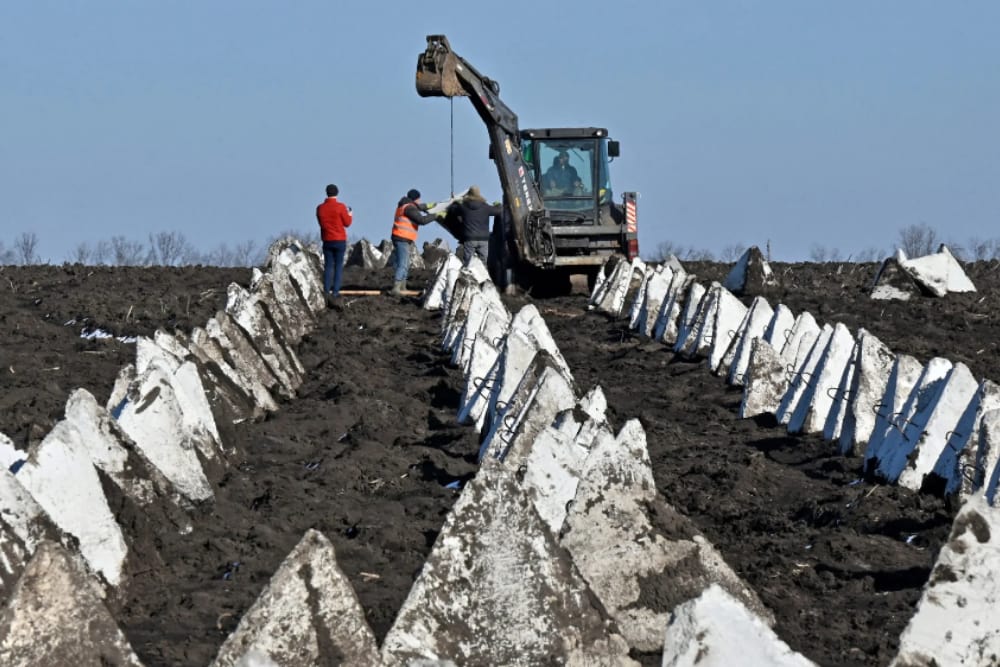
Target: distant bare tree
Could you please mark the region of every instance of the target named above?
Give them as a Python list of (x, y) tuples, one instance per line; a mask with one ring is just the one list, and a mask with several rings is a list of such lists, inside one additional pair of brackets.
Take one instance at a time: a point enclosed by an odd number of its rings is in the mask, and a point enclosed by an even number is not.
[(690, 261), (703, 261), (707, 262), (716, 261), (714, 254), (710, 250), (704, 249), (696, 249), (692, 247), (685, 252), (683, 259)]
[(646, 259), (646, 261), (655, 262), (663, 262), (672, 255), (679, 258), (682, 253), (681, 248), (671, 241), (662, 241), (656, 248)]
[(17, 238), (14, 243), (14, 248), (18, 263), (25, 265), (30, 265), (39, 263), (40, 259), (37, 252), (38, 240), (37, 234), (33, 232), (23, 232)]
[(901, 229), (899, 233), (899, 241), (900, 247), (909, 258), (921, 257), (936, 252), (939, 242), (936, 231), (927, 224), (912, 224)]
[(106, 265), (112, 256), (112, 244), (107, 240), (100, 240), (95, 245), (93, 252), (93, 261), (94, 265)]
[(256, 244), (253, 240), (247, 240), (237, 244), (234, 250), (233, 266), (250, 266), (259, 262), (254, 261), (259, 253), (255, 252)]
[(886, 256), (886, 253), (874, 247), (868, 247), (855, 254), (853, 258), (855, 262), (862, 263), (868, 263), (880, 261)]
[(84, 242), (81, 242), (72, 250), (69, 256), (69, 261), (85, 265), (90, 262), (93, 252), (88, 243)]
[(819, 244), (813, 244), (810, 249), (810, 259), (811, 261), (820, 263), (829, 261), (829, 251), (826, 247)]
[(146, 264), (149, 254), (141, 243), (137, 241), (127, 239), (123, 236), (113, 236), (110, 241), (113, 264), (117, 266), (140, 266)]
[(221, 243), (213, 249), (204, 254), (200, 261), (207, 266), (216, 266), (221, 267), (234, 266), (234, 253), (226, 243)]
[(150, 249), (150, 262), (157, 265), (168, 266), (175, 266), (181, 264), (185, 257), (190, 257), (192, 248), (182, 233), (174, 231), (175, 232), (161, 232), (149, 235)]
[(748, 247), (742, 244), (731, 244), (724, 247), (720, 255), (721, 262), (731, 262), (735, 261), (741, 257)]
[(0, 264), (5, 265), (9, 265), (14, 264), (15, 260), (15, 254), (13, 250), (5, 248), (4, 244), (0, 241)]

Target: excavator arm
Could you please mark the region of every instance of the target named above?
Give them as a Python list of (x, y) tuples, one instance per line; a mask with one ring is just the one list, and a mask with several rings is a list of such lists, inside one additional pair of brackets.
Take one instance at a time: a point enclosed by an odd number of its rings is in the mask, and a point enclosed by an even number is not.
[(426, 51), (419, 55), (416, 74), (416, 88), (419, 95), (425, 97), (448, 97), (467, 96), (486, 126), (490, 139), (493, 157), (505, 197), (505, 206), (519, 259), (537, 267), (553, 266), (555, 262), (555, 248), (551, 224), (542, 199), (532, 176), (530, 165), (525, 164), (522, 156), (517, 115), (499, 99), (499, 83), (481, 74), (464, 59), (453, 52), (445, 35), (428, 35)]

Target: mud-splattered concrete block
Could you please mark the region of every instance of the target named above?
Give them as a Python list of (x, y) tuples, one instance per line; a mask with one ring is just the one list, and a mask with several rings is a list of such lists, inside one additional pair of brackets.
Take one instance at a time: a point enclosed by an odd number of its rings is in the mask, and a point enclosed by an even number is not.
[(141, 667), (141, 663), (103, 602), (103, 594), (98, 583), (82, 564), (61, 546), (52, 542), (42, 542), (23, 573), (0, 619), (0, 664), (11, 667), (50, 665), (111, 665)]

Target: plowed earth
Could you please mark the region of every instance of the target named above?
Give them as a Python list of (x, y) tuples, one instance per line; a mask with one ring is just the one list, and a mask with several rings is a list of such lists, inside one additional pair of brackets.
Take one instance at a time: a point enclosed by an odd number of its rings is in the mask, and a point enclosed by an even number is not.
[[(228, 470), (214, 473), (215, 503), (198, 511), (187, 536), (118, 499), (113, 505), (133, 547), (125, 584), (108, 602), (141, 659), (148, 665), (207, 665), (281, 562), (309, 527), (329, 536), (378, 638), (385, 636), (459, 491), (447, 486), (473, 476), (479, 434), (454, 422), (463, 378), (440, 347), (440, 314), (423, 311), (415, 298), (347, 297), (342, 310), (328, 310), (298, 351), (308, 376), (298, 395), (260, 423), (219, 424), (226, 444), (232, 448)], [(768, 419), (737, 420), (741, 393), (710, 373), (704, 362), (680, 360), (665, 346), (629, 332), (626, 322), (587, 311), (587, 295), (535, 300), (575, 377), (580, 394), (599, 383), (608, 397), (610, 421), (616, 430), (629, 418), (639, 418), (646, 431), (655, 477), (665, 499), (693, 520), (777, 616), (776, 632), (796, 650), (823, 665), (885, 665), (892, 659), (956, 510), (944, 499), (860, 480), (861, 459), (835, 455), (832, 445), (815, 436), (792, 436)], [(191, 330), (223, 307), (228, 283), (249, 284), (249, 269), (106, 268), (74, 266), (0, 267), (0, 429), (22, 449), (43, 437), (61, 416), (68, 393), (81, 386), (106, 403), (118, 370), (134, 359), (134, 344), (112, 338), (84, 339), (80, 333), (97, 329), (119, 336), (151, 335), (157, 328)], [(924, 363), (934, 355), (966, 363), (978, 378), (1000, 379), (1000, 270), (995, 262), (966, 266), (979, 293), (899, 302), (873, 301), (866, 296), (876, 265), (824, 264), (773, 265), (783, 285), (767, 295), (770, 302), (812, 312), (818, 322), (868, 328), (894, 351), (912, 354)], [(344, 287), (388, 287), (390, 272), (349, 268)], [(703, 283), (726, 276), (728, 264), (685, 264)], [(528, 296), (508, 299), (511, 311), (532, 300)], [(432, 277), (426, 270), (410, 277), (412, 286)], [(658, 656), (643, 655), (644, 664), (658, 664)]]

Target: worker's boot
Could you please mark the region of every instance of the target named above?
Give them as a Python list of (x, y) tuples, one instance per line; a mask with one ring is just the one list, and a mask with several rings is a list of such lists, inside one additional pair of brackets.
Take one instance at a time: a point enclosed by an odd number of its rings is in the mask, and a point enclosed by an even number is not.
[(401, 283), (401, 292), (406, 292), (408, 289), (407, 285), (407, 281), (404, 279)]
[(394, 281), (393, 287), (390, 291), (390, 295), (397, 296), (401, 296), (404, 288), (405, 281)]

